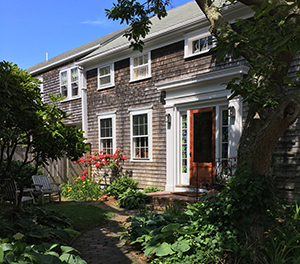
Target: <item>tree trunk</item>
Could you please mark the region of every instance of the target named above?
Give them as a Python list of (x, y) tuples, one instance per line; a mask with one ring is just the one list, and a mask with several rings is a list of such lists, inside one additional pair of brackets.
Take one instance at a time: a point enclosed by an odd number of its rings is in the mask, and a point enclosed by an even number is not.
[(300, 91), (297, 91), (292, 94), (281, 101), (275, 109), (265, 109), (257, 110), (255, 106), (250, 106), (248, 114), (238, 148), (238, 168), (239, 172), (249, 172), (253, 177), (258, 176), (265, 176), (269, 175), (272, 155), (279, 139), (287, 128), (296, 121), (300, 114)]

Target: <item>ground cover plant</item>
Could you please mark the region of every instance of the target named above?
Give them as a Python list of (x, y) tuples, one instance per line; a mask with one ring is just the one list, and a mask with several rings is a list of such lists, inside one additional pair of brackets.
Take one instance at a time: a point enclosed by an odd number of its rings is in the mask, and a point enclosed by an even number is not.
[(146, 193), (158, 192), (162, 190), (158, 187), (156, 186), (149, 186), (144, 188), (143, 187), (143, 192)]
[(27, 263), (31, 264), (48, 263), (72, 263), (85, 264), (86, 262), (81, 259), (79, 255), (79, 252), (71, 247), (66, 246), (67, 241), (72, 237), (79, 234), (79, 232), (74, 230), (66, 215), (61, 214), (53, 210), (34, 206), (28, 206), (25, 210), (21, 209), (17, 210), (13, 209), (2, 211), (0, 218), (0, 263), (18, 263), (22, 264)]
[[(300, 263), (299, 253), (300, 234), (299, 201), (291, 203), (278, 200), (273, 206), (269, 205), (269, 209), (265, 214), (265, 234), (263, 240), (257, 240), (254, 244), (246, 246), (247, 229), (244, 227), (249, 224), (242, 221), (244, 215), (249, 214), (255, 204), (268, 201), (260, 201), (257, 197), (263, 197), (261, 192), (265, 192), (266, 188), (270, 188), (262, 178), (260, 183), (249, 183), (247, 177), (244, 181), (231, 179), (229, 185), (221, 193), (208, 196), (201, 201), (190, 206), (185, 210), (177, 210), (175, 205), (168, 206), (162, 213), (142, 211), (139, 215), (128, 219), (131, 224), (122, 237), (127, 238), (134, 244), (141, 244), (144, 256), (151, 256), (151, 262), (156, 264), (161, 263), (165, 264), (172, 263), (252, 263), (256, 261), (267, 264), (280, 263)], [(245, 196), (241, 196), (239, 192), (246, 192), (249, 200), (244, 200)], [(255, 255), (257, 248), (261, 254), (258, 260)], [(235, 203), (240, 203), (237, 211)], [(249, 222), (254, 221), (249, 217)]]
[(140, 205), (143, 205), (147, 203), (148, 201), (148, 197), (141, 191), (134, 189), (128, 188), (125, 192), (119, 195), (119, 202), (120, 207), (122, 207), (126, 209), (134, 209), (139, 208)]
[(138, 182), (131, 177), (127, 175), (124, 175), (124, 176), (116, 178), (106, 189), (105, 191), (107, 195), (112, 196), (114, 196), (115, 199), (119, 199), (120, 195), (124, 194), (128, 189), (135, 190), (137, 190), (139, 182)]

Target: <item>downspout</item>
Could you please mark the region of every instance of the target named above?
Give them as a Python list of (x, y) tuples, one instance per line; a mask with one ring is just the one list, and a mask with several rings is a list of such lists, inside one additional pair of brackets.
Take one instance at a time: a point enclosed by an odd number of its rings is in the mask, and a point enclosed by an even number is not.
[(81, 85), (82, 101), (81, 99), (82, 105), (82, 129), (84, 133), (84, 137), (87, 139), (88, 138), (88, 134), (87, 132), (88, 128), (87, 117), (87, 95), (86, 78), (86, 72), (82, 69), (84, 68), (79, 67), (81, 78)]

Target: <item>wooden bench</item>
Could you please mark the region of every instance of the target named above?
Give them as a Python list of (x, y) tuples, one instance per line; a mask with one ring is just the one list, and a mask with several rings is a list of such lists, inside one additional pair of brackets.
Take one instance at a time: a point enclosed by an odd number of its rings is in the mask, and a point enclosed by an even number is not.
[(46, 175), (34, 175), (32, 176), (33, 184), (32, 186), (35, 188), (35, 192), (41, 195), (42, 199), (42, 204), (44, 204), (44, 195), (49, 195), (49, 202), (51, 202), (51, 195), (58, 195), (59, 199), (59, 202), (61, 202), (61, 190), (59, 187), (60, 184), (58, 183), (51, 183), (49, 177)]
[[(8, 201), (12, 203), (17, 206), (18, 204), (18, 200), (20, 193), (20, 189), (19, 191), (15, 182), (12, 178), (6, 178), (1, 184), (0, 182), (0, 187), (1, 199), (3, 202)], [(22, 204), (24, 202), (32, 201), (33, 203), (35, 202), (33, 194), (34, 189), (30, 188), (24, 188), (23, 190), (23, 194), (21, 200)]]

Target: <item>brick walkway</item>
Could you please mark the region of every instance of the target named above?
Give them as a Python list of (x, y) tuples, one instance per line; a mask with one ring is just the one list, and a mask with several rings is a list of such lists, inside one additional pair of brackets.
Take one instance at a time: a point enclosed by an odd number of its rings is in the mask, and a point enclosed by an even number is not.
[(128, 217), (133, 215), (137, 213), (136, 211), (126, 211), (116, 206), (99, 203), (99, 207), (107, 211), (115, 212), (115, 216), (102, 226), (101, 227), (97, 227), (83, 233), (79, 236), (76, 239), (72, 244), (73, 247), (81, 252), (81, 257), (89, 264), (129, 264), (133, 263), (138, 264), (142, 264), (147, 263), (136, 257), (136, 252), (130, 252), (125, 244), (124, 240), (120, 240), (120, 236), (125, 230), (125, 222)]
[[(124, 241), (119, 239), (122, 233), (126, 231), (125, 225), (126, 223), (126, 219), (130, 216), (136, 215), (139, 210), (125, 210), (112, 203), (105, 202), (101, 202), (96, 205), (102, 209), (115, 213), (114, 217), (100, 227), (97, 227), (83, 233), (79, 236), (76, 239), (72, 244), (74, 248), (81, 252), (81, 257), (89, 264), (133, 264), (146, 264), (142, 257), (137, 255), (138, 252), (129, 250)], [(180, 196), (167, 192), (158, 192), (160, 193), (147, 194), (151, 199), (154, 204), (162, 204), (165, 202), (169, 202), (181, 200), (183, 202), (194, 202), (195, 198), (186, 196)]]

